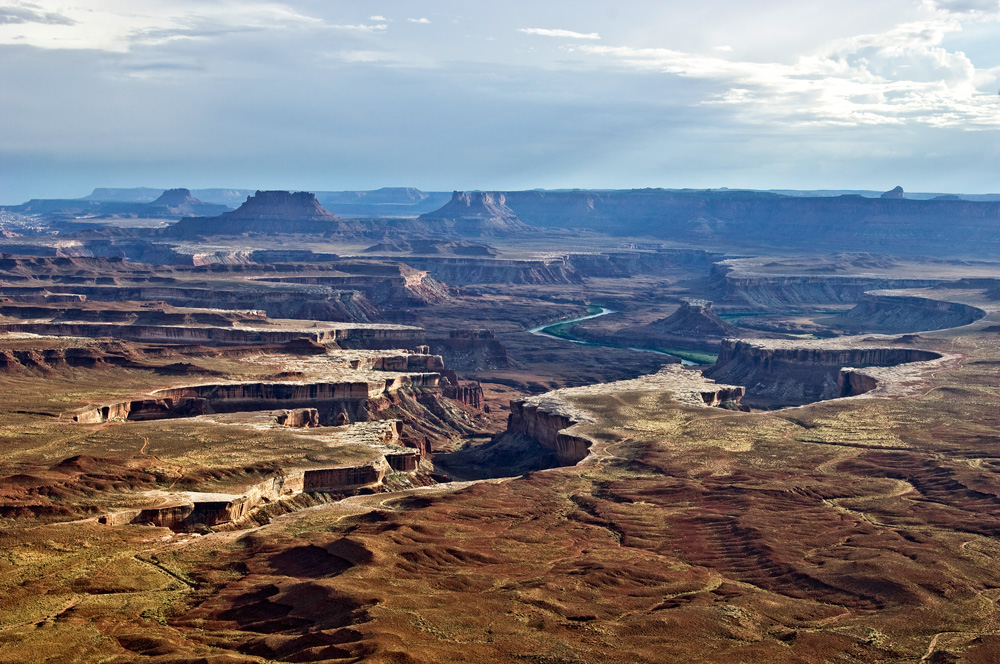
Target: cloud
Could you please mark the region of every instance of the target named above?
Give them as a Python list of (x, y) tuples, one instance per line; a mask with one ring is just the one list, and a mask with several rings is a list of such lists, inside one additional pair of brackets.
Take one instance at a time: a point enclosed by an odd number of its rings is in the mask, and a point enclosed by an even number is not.
[[(318, 28), (325, 24), (322, 20), (299, 13), (286, 5), (266, 0), (249, 0), (245, 2), (222, 1), (212, 3), (184, 0), (165, 3), (148, 0), (105, 0), (87, 7), (76, 4), (60, 6), (60, 14), (41, 10), (41, 5), (23, 2), (0, 6), (0, 44), (14, 44), (46, 49), (80, 49), (124, 53), (139, 45), (157, 44), (180, 39), (202, 39), (236, 32), (312, 28)], [(45, 0), (49, 6), (55, 4), (50, 0)]]
[(422, 18), (407, 18), (407, 22), (408, 21), (412, 23), (425, 24), (430, 24), (431, 22), (429, 19), (421, 17)]
[(0, 25), (32, 23), (51, 25), (74, 25), (75, 21), (59, 13), (42, 11), (40, 6), (34, 3), (18, 2), (17, 3), (0, 6)]
[(516, 30), (522, 33), (534, 35), (554, 37), (578, 39), (591, 40), (601, 40), (599, 33), (583, 33), (562, 29), (526, 28), (520, 28)]
[(387, 18), (381, 15), (374, 15), (369, 17), (369, 20), (380, 23), (388, 22)]
[(905, 23), (883, 33), (861, 35), (832, 42), (790, 64), (773, 62), (747, 62), (668, 49), (589, 45), (574, 46), (570, 51), (600, 57), (628, 69), (669, 74), (704, 80), (717, 88), (701, 102), (705, 105), (724, 105), (737, 111), (744, 120), (767, 124), (850, 126), (918, 123), (931, 126), (964, 129), (1000, 128), (1000, 119), (994, 93), (988, 95), (978, 91), (984, 80), (996, 78), (977, 68), (962, 51), (949, 51), (942, 45), (947, 34), (961, 30), (961, 23), (952, 19)]
[(388, 27), (387, 24), (380, 23), (378, 24), (336, 24), (328, 26), (334, 29), (348, 31), (372, 33), (385, 31)]
[(720, 45), (722, 46), (717, 46), (712, 49), (718, 51), (723, 52), (731, 52), (733, 51), (733, 47), (729, 45)]

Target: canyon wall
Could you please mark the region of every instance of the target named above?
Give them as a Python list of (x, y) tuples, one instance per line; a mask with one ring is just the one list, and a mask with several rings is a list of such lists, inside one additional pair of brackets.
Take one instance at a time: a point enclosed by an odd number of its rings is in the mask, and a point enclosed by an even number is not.
[(560, 465), (575, 465), (584, 459), (589, 454), (590, 440), (562, 432), (578, 422), (564, 414), (548, 410), (541, 406), (527, 403), (523, 401), (511, 401), (508, 419), (507, 432), (518, 433), (535, 440), (543, 447), (555, 453)]
[(292, 470), (266, 479), (247, 488), (243, 494), (237, 495), (186, 493), (173, 500), (154, 506), (111, 513), (98, 518), (99, 523), (113, 526), (141, 524), (165, 527), (178, 532), (185, 532), (229, 526), (237, 526), (263, 505), (280, 501), (300, 493), (353, 493), (359, 490), (378, 487), (390, 472), (412, 473), (419, 469), (420, 454), (413, 452), (387, 453), (373, 463), (351, 466)]
[(712, 287), (717, 300), (730, 304), (767, 308), (777, 308), (800, 305), (833, 304), (852, 304), (860, 301), (868, 290), (932, 287), (943, 282), (938, 279), (904, 279), (879, 276), (803, 275), (755, 274), (736, 269), (723, 262), (713, 265), (711, 275)]
[(346, 413), (349, 421), (364, 419), (363, 411), (369, 415), (380, 409), (372, 402), (403, 389), (426, 388), (439, 388), (440, 374), (433, 373), (416, 374), (401, 374), (377, 381), (297, 382), (246, 382), (214, 383), (159, 390), (153, 393), (153, 398), (143, 398), (89, 408), (75, 415), (73, 419), (80, 423), (89, 424), (113, 421), (135, 421), (194, 416), (210, 413), (246, 412), (282, 409), (286, 410), (313, 409), (318, 411), (318, 422), (328, 422), (330, 413)]
[(845, 314), (842, 319), (842, 324), (847, 330), (893, 334), (952, 328), (969, 324), (985, 316), (987, 312), (976, 307), (959, 303), (901, 294), (866, 293), (856, 306)]
[(819, 344), (808, 346), (777, 342), (756, 342), (728, 339), (722, 342), (716, 364), (703, 371), (706, 377), (716, 380), (744, 384), (748, 396), (743, 400), (754, 405), (771, 406), (801, 405), (821, 400), (854, 395), (874, 388), (860, 375), (841, 376), (842, 368), (890, 367), (908, 363), (927, 361), (942, 358), (940, 353), (917, 349), (886, 347), (835, 347)]

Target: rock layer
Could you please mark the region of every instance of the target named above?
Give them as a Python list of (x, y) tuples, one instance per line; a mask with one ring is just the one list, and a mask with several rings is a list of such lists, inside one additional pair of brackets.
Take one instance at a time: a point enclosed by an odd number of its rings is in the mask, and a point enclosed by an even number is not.
[[(943, 358), (940, 353), (926, 350), (892, 347), (850, 346), (845, 341), (812, 343), (726, 339), (722, 342), (716, 364), (706, 369), (703, 374), (712, 379), (743, 383), (748, 391), (746, 401), (757, 405), (778, 406), (800, 405), (821, 400), (855, 395), (868, 391), (876, 386), (866, 374), (856, 371), (868, 367), (893, 367), (905, 364), (926, 362)], [(845, 367), (855, 370), (842, 377)]]

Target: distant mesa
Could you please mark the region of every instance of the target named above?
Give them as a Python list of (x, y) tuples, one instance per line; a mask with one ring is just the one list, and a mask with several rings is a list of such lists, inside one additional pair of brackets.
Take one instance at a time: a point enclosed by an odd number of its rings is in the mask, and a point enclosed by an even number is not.
[(192, 216), (205, 216), (224, 213), (230, 209), (224, 205), (204, 202), (194, 197), (189, 189), (184, 188), (168, 189), (156, 199), (149, 204), (150, 211), (158, 216), (177, 216), (181, 217)]
[(486, 236), (510, 233), (519, 233), (532, 232), (532, 228), (520, 220), (511, 208), (507, 206), (505, 194), (497, 192), (465, 192), (455, 191), (451, 201), (438, 210), (420, 215), (420, 220), (440, 223), (443, 228), (437, 230), (449, 230), (464, 236)]
[(187, 205), (202, 202), (193, 197), (190, 190), (185, 188), (167, 189), (156, 199), (151, 204), (169, 207), (176, 207), (182, 205)]
[(902, 199), (905, 197), (903, 188), (901, 186), (897, 186), (891, 190), (885, 192), (879, 196), (883, 199)]
[[(198, 216), (214, 216), (230, 210), (228, 206), (216, 203), (207, 203), (194, 197), (188, 189), (179, 188), (163, 191), (158, 198), (148, 198), (147, 194), (153, 190), (142, 189), (127, 195), (123, 192), (118, 198), (114, 197), (115, 190), (95, 189), (92, 195), (79, 199), (34, 199), (19, 206), (11, 206), (9, 210), (22, 214), (61, 218), (87, 217), (108, 219), (131, 218), (165, 219)], [(129, 195), (142, 200), (128, 200)]]
[(238, 209), (221, 215), (222, 220), (260, 220), (283, 221), (322, 221), (335, 222), (341, 219), (324, 209), (317, 200), (314, 194), (307, 192), (269, 191), (257, 191), (255, 195), (249, 197)]
[(294, 233), (323, 234), (338, 231), (340, 218), (323, 208), (312, 193), (306, 192), (270, 191), (257, 191), (236, 210), (213, 217), (199, 217), (184, 219), (164, 231), (164, 235), (172, 237), (184, 237), (224, 235)]

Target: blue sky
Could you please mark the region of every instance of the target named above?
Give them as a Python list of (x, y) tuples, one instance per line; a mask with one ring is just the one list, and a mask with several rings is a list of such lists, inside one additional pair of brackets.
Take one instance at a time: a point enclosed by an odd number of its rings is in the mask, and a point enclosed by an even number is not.
[(631, 1), (627, 3), (590, 0), (487, 3), (450, 0), (380, 2), (213, 0), (0, 1), (0, 203), (17, 203), (30, 197), (83, 196), (96, 186), (229, 187), (329, 190), (411, 185), (427, 190), (598, 187), (890, 188), (898, 184), (911, 191), (1000, 192), (1000, 0), (885, 0)]

